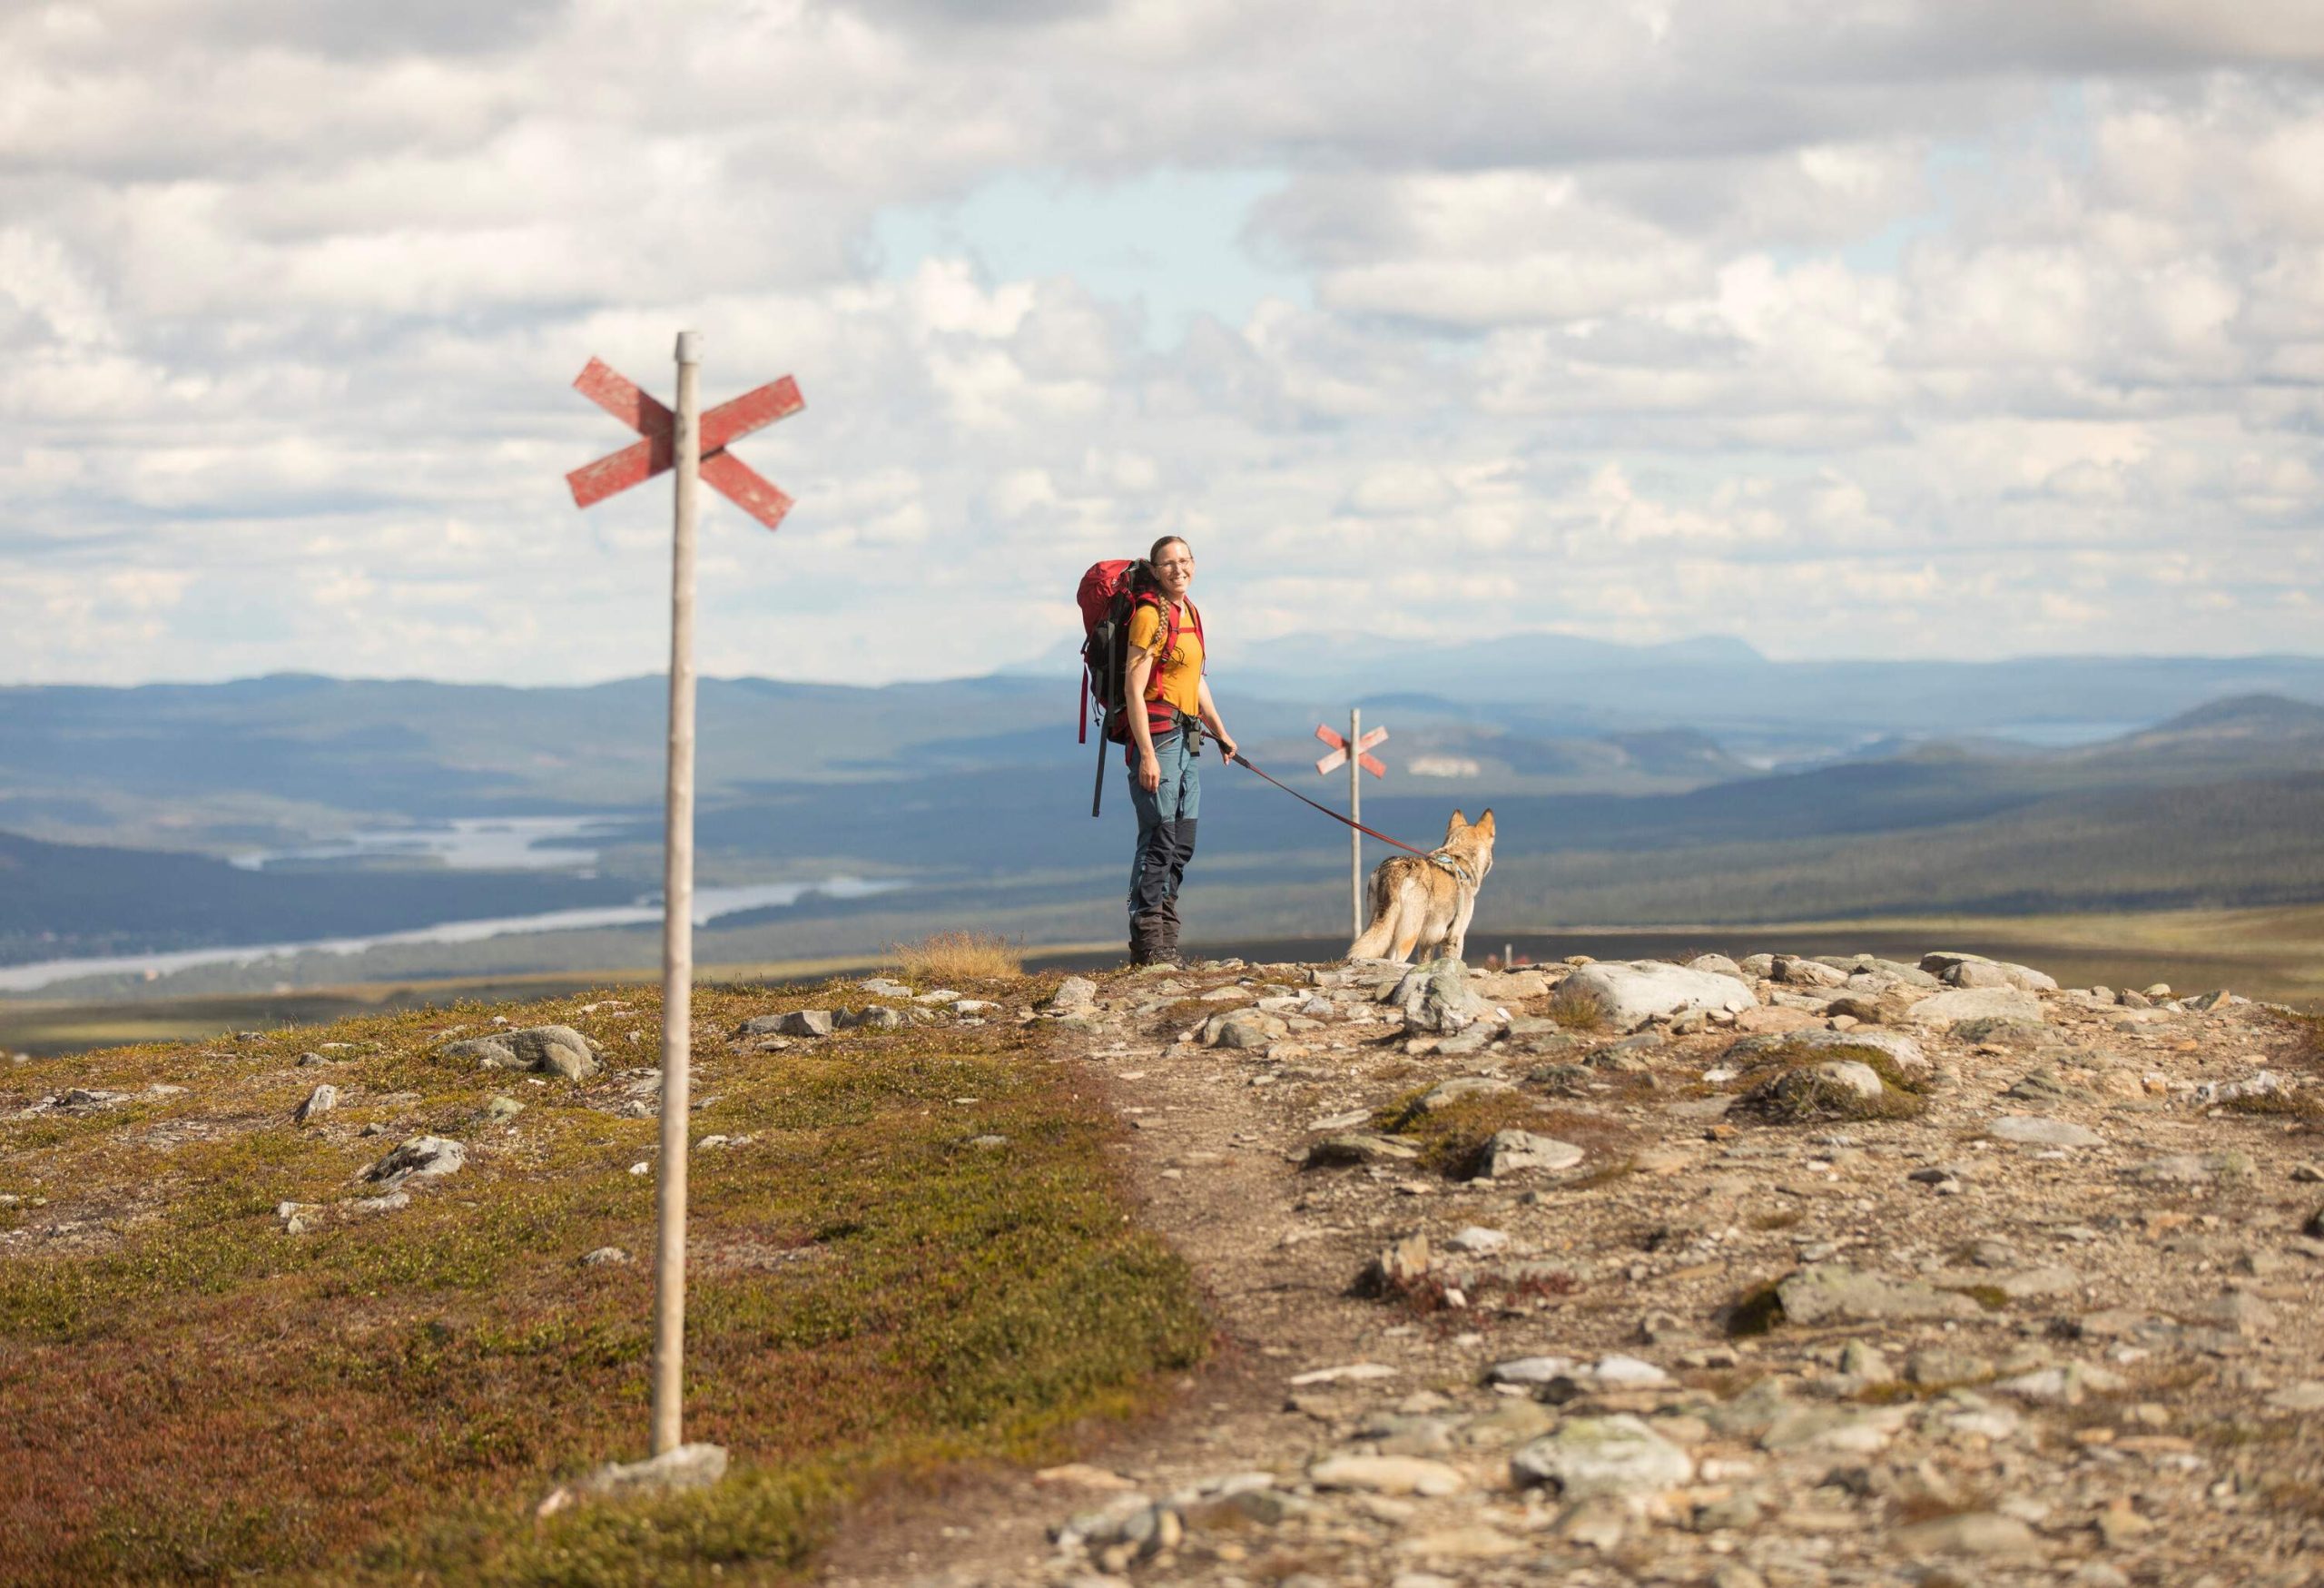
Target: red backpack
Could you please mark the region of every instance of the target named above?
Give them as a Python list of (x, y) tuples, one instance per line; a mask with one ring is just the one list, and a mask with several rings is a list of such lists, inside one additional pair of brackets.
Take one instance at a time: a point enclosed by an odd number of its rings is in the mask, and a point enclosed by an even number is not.
[[(1092, 814), (1099, 814), (1104, 767), (1104, 744), (1129, 743), (1126, 702), (1128, 634), (1132, 614), (1138, 604), (1156, 606), (1167, 627), (1165, 654), (1177, 647), (1181, 626), (1175, 604), (1163, 599), (1140, 560), (1122, 559), (1098, 562), (1084, 572), (1076, 595), (1085, 626), (1078, 742), (1087, 744), (1092, 715), (1099, 721), (1101, 744)], [(1204, 634), (1198, 611), (1192, 614), (1198, 641)], [(1158, 679), (1149, 681), (1149, 698), (1158, 686)]]

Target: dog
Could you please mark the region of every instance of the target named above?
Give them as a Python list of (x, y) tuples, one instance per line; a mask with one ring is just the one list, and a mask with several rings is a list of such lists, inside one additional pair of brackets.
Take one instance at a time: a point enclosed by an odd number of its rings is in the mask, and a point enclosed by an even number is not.
[(1472, 824), (1458, 809), (1452, 814), (1439, 849), (1432, 856), (1397, 855), (1380, 863), (1371, 880), (1372, 915), (1370, 922), (1351, 945), (1347, 957), (1410, 962), (1417, 947), (1422, 962), (1442, 957), (1461, 959), (1479, 889), (1492, 865), (1496, 822), (1490, 807)]

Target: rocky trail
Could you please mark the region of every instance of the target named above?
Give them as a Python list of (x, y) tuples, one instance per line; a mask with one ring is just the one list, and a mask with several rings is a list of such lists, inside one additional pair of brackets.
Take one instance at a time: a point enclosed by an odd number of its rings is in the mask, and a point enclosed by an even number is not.
[(1916, 962), (1776, 957), (1479, 973), (1438, 966), (1206, 964), (1069, 981), (1049, 1008), (1054, 1062), (1087, 1066), (1132, 1127), (1124, 1154), (1152, 1219), (1193, 1265), (1220, 1319), (1224, 1348), (1165, 1415), (1076, 1465), (874, 1504), (838, 1541), (820, 1576), (825, 1583), (1324, 1585), (1987, 1583), (2289, 1584), (2324, 1582), (2324, 1323), (2315, 1305), (2324, 1276), (2324, 1048), (2313, 1021), (2225, 994), (2059, 989), (2040, 972), (1960, 953)]

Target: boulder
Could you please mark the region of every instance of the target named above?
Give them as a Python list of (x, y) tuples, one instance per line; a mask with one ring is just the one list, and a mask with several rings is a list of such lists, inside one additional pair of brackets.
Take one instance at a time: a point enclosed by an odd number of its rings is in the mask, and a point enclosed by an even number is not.
[(294, 1117), (298, 1122), (306, 1123), (338, 1106), (340, 1095), (337, 1086), (326, 1083), (316, 1087), (295, 1110)]
[(1915, 1281), (1892, 1279), (1841, 1264), (1821, 1264), (1800, 1268), (1778, 1283), (1777, 1290), (1787, 1321), (1802, 1325), (1978, 1317), (1982, 1311), (1973, 1299)]
[(2012, 1017), (1984, 1016), (1955, 1022), (1952, 1034), (1958, 1040), (1974, 1044), (2036, 1048), (2062, 1045), (2064, 1038), (2058, 1029), (2041, 1021)]
[(1745, 972), (1736, 962), (1721, 954), (1707, 953), (1687, 962), (1685, 968), (1704, 972), (1728, 976), (1739, 980), (1744, 979)]
[(1886, 1055), (1901, 1070), (1911, 1072), (1928, 1070), (1929, 1062), (1916, 1041), (1901, 1032), (1880, 1029), (1841, 1031), (1818, 1029), (1743, 1037), (1728, 1046), (1723, 1056), (1728, 1063), (1745, 1066), (1772, 1051), (1787, 1049), (1821, 1050), (1852, 1048), (1872, 1049)]
[(2029, 991), (2058, 991), (2056, 981), (2045, 973), (2025, 966), (1966, 952), (1942, 951), (1923, 955), (1920, 970), (1936, 975), (1948, 985), (1962, 988), (1976, 988), (2007, 986)]
[(1481, 1157), (1479, 1171), (1482, 1178), (1497, 1179), (1529, 1171), (1559, 1171), (1577, 1166), (1586, 1155), (1581, 1147), (1554, 1139), (1518, 1129), (1504, 1129), (1494, 1133), (1487, 1141)]
[(2012, 1114), (2001, 1116), (1985, 1127), (1985, 1133), (1995, 1139), (2022, 1145), (2073, 1149), (2102, 1146), (2104, 1139), (2094, 1131), (2065, 1120), (2037, 1116)]
[(359, 1179), (380, 1187), (383, 1191), (393, 1191), (412, 1179), (436, 1179), (458, 1171), (466, 1165), (466, 1149), (458, 1142), (442, 1138), (424, 1135), (410, 1138), (361, 1172)]
[(1966, 988), (1945, 991), (1917, 1000), (1905, 1012), (1908, 1022), (1926, 1026), (1950, 1026), (1963, 1021), (1996, 1018), (2040, 1022), (2043, 1013), (2039, 1001), (2033, 993), (2014, 988)]
[(1772, 979), (1793, 986), (1817, 988), (1836, 988), (1845, 985), (1848, 980), (1847, 973), (1817, 961), (1779, 953), (1773, 958), (1771, 968)]
[(615, 1498), (710, 1487), (723, 1478), (728, 1465), (727, 1451), (715, 1444), (684, 1444), (657, 1456), (632, 1463), (605, 1465), (581, 1481), (579, 1487), (586, 1494)]
[(880, 1005), (869, 1006), (840, 1011), (835, 1018), (836, 1028), (888, 1031), (899, 1029), (906, 1023), (904, 1016), (896, 1009)]
[(1735, 1013), (1758, 1006), (1751, 988), (1734, 977), (1658, 962), (1600, 962), (1577, 970), (1561, 985), (1560, 997), (1594, 1002), (1610, 1026), (1622, 1031), (1637, 1031), (1649, 1021), (1695, 1011)]
[(1409, 972), (1399, 980), (1384, 1001), (1402, 1011), (1407, 1029), (1452, 1036), (1494, 1014), (1493, 1007), (1468, 985), (1466, 968), (1461, 961), (1443, 957)]
[(1866, 1101), (1881, 1100), (1886, 1086), (1878, 1073), (1859, 1060), (1831, 1060), (1795, 1069), (1774, 1080), (1772, 1093), (1780, 1100), (1804, 1101), (1838, 1092)]
[(1206, 1046), (1240, 1050), (1260, 1049), (1289, 1033), (1284, 1019), (1251, 1008), (1216, 1013), (1203, 1024), (1199, 1040)]
[(1694, 1462), (1682, 1449), (1659, 1435), (1640, 1418), (1626, 1415), (1571, 1418), (1555, 1433), (1523, 1446), (1512, 1459), (1510, 1469), (1520, 1484), (1551, 1488), (1567, 1500), (1652, 1494), (1688, 1484), (1694, 1475)]
[(439, 1050), (447, 1057), (475, 1060), (481, 1068), (552, 1073), (577, 1081), (589, 1080), (602, 1070), (603, 1050), (590, 1039), (567, 1025), (547, 1025), (452, 1042)]

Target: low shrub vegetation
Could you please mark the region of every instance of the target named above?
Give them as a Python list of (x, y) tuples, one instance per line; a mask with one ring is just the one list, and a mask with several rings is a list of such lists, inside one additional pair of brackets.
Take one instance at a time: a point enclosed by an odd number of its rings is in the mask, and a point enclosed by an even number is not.
[[(1927, 1107), (1926, 1082), (1904, 1071), (1886, 1050), (1867, 1044), (1817, 1046), (1789, 1042), (1757, 1059), (1742, 1078), (1747, 1089), (1736, 1106), (1738, 1113), (1777, 1124), (1910, 1119), (1921, 1115)], [(1869, 1096), (1846, 1082), (1817, 1073), (1819, 1066), (1835, 1063), (1858, 1063), (1872, 1071), (1880, 1083), (1877, 1094)]]
[(1022, 974), (1022, 955), (1016, 946), (998, 934), (962, 930), (940, 932), (914, 942), (892, 945), (891, 952), (904, 978), (919, 990), (941, 986), (957, 988), (960, 982), (1003, 981)]
[[(694, 1139), (692, 1177), (687, 1437), (726, 1445), (734, 1467), (715, 1490), (647, 1504), (581, 1507), (537, 1522), (531, 1508), (558, 1481), (645, 1453), (654, 1184), (656, 1119), (629, 1116), (657, 1048), (658, 1001), (634, 989), (501, 1011), (472, 1005), (190, 1047), (127, 1049), (17, 1067), (0, 1093), (0, 1188), (15, 1236), (0, 1255), (0, 1574), (12, 1583), (295, 1581), (566, 1584), (781, 1581), (808, 1560), (839, 1505), (860, 1486), (965, 1461), (1060, 1459), (1092, 1420), (1129, 1415), (1206, 1350), (1208, 1332), (1181, 1262), (1134, 1223), (1108, 1158), (1117, 1129), (1014, 1023), (853, 1033), (773, 1052), (726, 1041), (745, 1016), (861, 1000), (838, 988), (779, 996), (703, 989), (696, 992)], [(609, 1070), (586, 1084), (477, 1070), (440, 1054), (448, 1036), (488, 1031), (496, 1011), (515, 1024), (570, 1023), (604, 1044)], [(346, 1210), (357, 1173), (403, 1139), (428, 1132), (463, 1141), (468, 1167), (373, 1217)], [(16, 1113), (72, 1086), (131, 1092), (131, 1100), (83, 1115)], [(317, 1081), (340, 1088), (342, 1106), (303, 1127), (290, 1113)], [(310, 1232), (287, 1234), (280, 1202), (321, 1206)], [(487, 1119), (496, 1092), (524, 1105), (511, 1122)], [(986, 978), (946, 976), (988, 995), (1023, 996)], [(630, 1263), (581, 1264), (605, 1246), (635, 1254)]]

